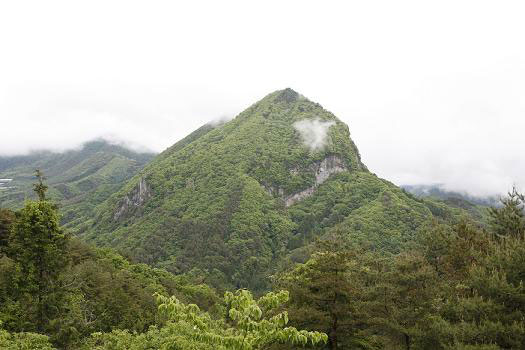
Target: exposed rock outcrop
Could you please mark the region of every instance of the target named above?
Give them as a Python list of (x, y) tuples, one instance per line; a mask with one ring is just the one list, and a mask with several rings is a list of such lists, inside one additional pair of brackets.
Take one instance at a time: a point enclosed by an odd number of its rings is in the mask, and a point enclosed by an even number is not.
[(315, 192), (317, 185), (310, 187), (302, 191), (286, 197), (284, 200), (286, 208), (287, 207), (288, 207), (295, 203), (304, 199), (310, 196)]
[[(333, 174), (348, 170), (347, 169), (343, 161), (337, 156), (332, 155), (327, 157), (320, 162), (316, 163), (312, 165), (312, 169), (315, 173), (315, 184), (312, 186), (304, 190), (294, 194), (288, 196), (284, 198), (285, 206), (288, 207), (297, 202), (302, 200), (307, 197), (313, 194), (318, 186), (324, 182)], [(297, 170), (292, 169), (292, 173)]]
[(336, 156), (332, 155), (327, 157), (317, 165), (316, 170), (316, 186), (321, 184), (328, 179), (330, 175), (341, 172), (346, 170), (343, 160)]
[(151, 190), (144, 178), (141, 178), (139, 182), (130, 193), (127, 194), (120, 202), (113, 216), (114, 220), (119, 220), (119, 219), (127, 216), (137, 208), (142, 206), (151, 195)]
[[(323, 183), (333, 174), (348, 170), (342, 159), (335, 155), (331, 155), (320, 161), (311, 165), (309, 170), (315, 173), (315, 181), (314, 185), (299, 192), (284, 197), (284, 192), (282, 188), (278, 188), (271, 186), (264, 186), (269, 195), (281, 197), (285, 203), (285, 206), (288, 207), (297, 202), (300, 201), (313, 194), (319, 185)], [(291, 175), (296, 175), (302, 170), (295, 168), (289, 170)]]

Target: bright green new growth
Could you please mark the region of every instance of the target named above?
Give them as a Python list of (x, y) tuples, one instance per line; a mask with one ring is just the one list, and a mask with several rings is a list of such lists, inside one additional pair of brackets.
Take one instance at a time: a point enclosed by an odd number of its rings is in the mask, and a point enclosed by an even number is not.
[(0, 329), (0, 349), (5, 350), (56, 350), (51, 344), (48, 337), (44, 335), (40, 334), (32, 333), (10, 333), (4, 330)]
[(328, 338), (326, 334), (318, 332), (311, 332), (287, 326), (288, 320), (288, 315), (286, 311), (279, 311), (283, 303), (288, 302), (288, 292), (282, 291), (275, 293), (269, 293), (256, 300), (248, 290), (239, 290), (233, 293), (229, 292), (225, 293), (223, 303), (226, 307), (221, 318), (206, 312), (201, 311), (197, 305), (183, 303), (173, 296), (169, 297), (156, 294), (159, 316), (162, 326), (153, 326), (145, 333), (133, 333), (116, 330), (110, 333), (94, 333), (83, 349), (109, 350), (122, 349), (142, 350), (151, 349), (214, 350), (258, 350), (267, 349), (276, 344), (283, 344), (304, 346), (309, 345), (326, 344)]
[(246, 350), (263, 349), (276, 342), (300, 345), (305, 345), (309, 342), (313, 345), (327, 341), (327, 335), (319, 332), (311, 332), (286, 326), (288, 322), (288, 315), (286, 311), (278, 313), (276, 311), (282, 304), (288, 301), (289, 297), (288, 292), (284, 291), (267, 293), (256, 301), (248, 290), (239, 290), (234, 293), (226, 292), (223, 300), (227, 306), (227, 315), (226, 320), (213, 320), (209, 314), (201, 312), (197, 305), (191, 304), (187, 305), (182, 303), (174, 297), (169, 298), (158, 295), (159, 311), (173, 322), (188, 323), (196, 332), (191, 336), (196, 340), (211, 345), (218, 349)]

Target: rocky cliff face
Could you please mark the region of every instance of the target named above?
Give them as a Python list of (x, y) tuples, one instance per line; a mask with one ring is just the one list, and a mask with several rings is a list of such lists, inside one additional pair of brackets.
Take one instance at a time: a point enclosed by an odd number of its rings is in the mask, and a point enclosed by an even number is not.
[(142, 206), (151, 195), (151, 190), (144, 178), (141, 178), (139, 182), (132, 191), (125, 196), (118, 206), (113, 216), (115, 221), (127, 216), (137, 208)]
[(312, 186), (304, 190), (294, 194), (287, 196), (284, 200), (286, 208), (293, 204), (306, 198), (314, 193), (317, 187), (327, 180), (332, 174), (338, 173), (347, 170), (343, 162), (339, 157), (331, 155), (327, 157), (320, 162), (316, 163), (312, 165), (312, 169), (315, 173), (315, 184)]

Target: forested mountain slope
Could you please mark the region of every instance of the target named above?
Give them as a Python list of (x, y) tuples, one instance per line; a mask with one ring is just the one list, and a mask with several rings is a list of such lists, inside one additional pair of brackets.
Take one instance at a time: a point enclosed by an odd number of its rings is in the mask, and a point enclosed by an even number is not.
[(142, 168), (154, 155), (150, 153), (138, 153), (121, 146), (111, 144), (103, 140), (97, 140), (85, 144), (79, 149), (58, 153), (47, 151), (35, 152), (25, 156), (0, 157), (0, 178), (3, 182), (0, 187), (0, 207), (17, 208), (21, 207), (25, 199), (34, 198), (32, 187), (35, 169), (41, 170), (45, 175), (49, 188), (49, 197), (61, 205), (62, 223), (72, 225), (78, 225), (87, 217), (91, 216), (92, 208), (103, 201)]
[[(97, 207), (87, 230), (81, 229), (84, 238), (102, 245), (110, 245), (140, 261), (165, 267), (176, 272), (198, 268), (207, 273), (210, 284), (234, 287), (266, 288), (266, 277), (288, 261), (304, 261), (309, 255), (308, 245), (316, 238), (339, 232), (351, 242), (360, 242), (373, 249), (397, 251), (424, 225), (430, 223), (433, 217), (430, 209), (421, 201), (392, 184), (370, 173), (362, 162), (357, 148), (351, 139), (348, 127), (329, 112), (289, 88), (270, 94), (228, 122), (217, 126), (205, 126), (157, 156), (119, 191)], [(450, 220), (462, 213), (445, 207), (439, 215)]]

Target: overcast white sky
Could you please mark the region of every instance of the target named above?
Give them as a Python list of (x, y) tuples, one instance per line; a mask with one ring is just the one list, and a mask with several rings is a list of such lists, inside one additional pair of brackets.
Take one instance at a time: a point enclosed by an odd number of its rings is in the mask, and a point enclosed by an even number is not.
[(348, 124), (364, 161), (373, 172), (398, 184), (443, 183), (449, 188), (483, 194), (505, 191), (514, 183), (525, 187), (525, 5), (520, 1), (235, 1), (4, 1), (0, 2), (0, 154), (19, 154), (38, 148), (65, 149), (101, 135), (158, 151), (162, 150), (204, 123), (216, 118), (235, 115), (273, 90), (290, 87), (322, 105)]

